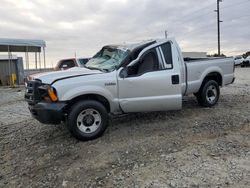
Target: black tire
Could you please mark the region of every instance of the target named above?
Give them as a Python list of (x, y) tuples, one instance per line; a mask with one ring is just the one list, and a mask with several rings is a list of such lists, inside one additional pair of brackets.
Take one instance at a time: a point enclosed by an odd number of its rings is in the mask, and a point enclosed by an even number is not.
[[(108, 123), (108, 114), (107, 110), (104, 106), (104, 105), (97, 101), (91, 100), (88, 100), (84, 101), (80, 101), (76, 103), (76, 104), (72, 106), (68, 116), (67, 123), (68, 128), (74, 137), (82, 141), (92, 140), (97, 138), (101, 136), (103, 134), (107, 127)], [(96, 121), (96, 119), (99, 120), (100, 118), (100, 122)]]
[(207, 80), (206, 82), (205, 80), (201, 87), (198, 93), (196, 94), (197, 100), (199, 104), (200, 105), (204, 107), (211, 107), (217, 104), (218, 101), (220, 96), (220, 90), (219, 86), (217, 82), (213, 80)]

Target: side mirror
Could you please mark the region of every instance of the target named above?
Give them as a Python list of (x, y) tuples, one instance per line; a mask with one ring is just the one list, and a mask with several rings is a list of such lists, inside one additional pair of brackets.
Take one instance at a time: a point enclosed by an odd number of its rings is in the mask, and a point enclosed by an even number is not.
[(120, 77), (123, 78), (129, 77), (130, 76), (134, 74), (134, 67), (133, 66), (130, 66), (123, 68), (120, 73)]
[(120, 77), (124, 79), (125, 78), (128, 76), (127, 71), (127, 67), (126, 67), (122, 69), (120, 73)]

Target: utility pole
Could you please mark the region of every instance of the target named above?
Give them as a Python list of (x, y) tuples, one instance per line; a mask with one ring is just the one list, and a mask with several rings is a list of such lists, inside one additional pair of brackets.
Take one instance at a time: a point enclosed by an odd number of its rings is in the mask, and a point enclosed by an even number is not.
[(221, 0), (217, 0), (217, 10), (214, 11), (217, 12), (217, 22), (218, 36), (218, 56), (222, 55), (221, 54), (221, 50), (220, 37), (221, 39), (220, 34), (220, 24), (222, 21), (220, 19), (220, 3), (223, 1)]

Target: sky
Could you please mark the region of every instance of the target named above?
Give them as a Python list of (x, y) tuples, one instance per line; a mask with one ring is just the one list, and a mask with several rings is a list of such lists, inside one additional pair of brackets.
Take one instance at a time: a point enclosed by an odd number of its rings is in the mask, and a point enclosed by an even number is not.
[[(180, 46), (183, 51), (201, 51), (209, 54), (213, 54), (217, 52), (217, 21), (215, 9), (217, 0), (187, 0), (183, 1), (169, 0), (65, 0), (1, 0), (0, 10), (1, 14), (0, 19), (0, 38), (42, 39), (46, 41), (46, 61), (49, 66), (54, 66), (59, 59), (74, 57), (92, 57), (103, 45), (110, 44), (128, 42), (135, 42), (144, 40), (164, 37), (164, 31), (167, 30), (169, 37), (175, 37)], [(223, 54), (230, 55), (237, 55), (250, 51), (250, 26), (249, 22), (250, 16), (250, 0), (224, 0), (220, 3), (221, 11), (221, 49)]]

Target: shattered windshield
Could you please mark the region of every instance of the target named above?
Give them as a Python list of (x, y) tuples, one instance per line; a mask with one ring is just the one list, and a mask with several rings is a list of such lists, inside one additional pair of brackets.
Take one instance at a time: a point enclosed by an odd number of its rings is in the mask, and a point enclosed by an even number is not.
[(86, 63), (85, 67), (91, 69), (96, 69), (107, 72), (110, 72), (116, 69), (128, 55), (129, 54), (129, 50), (125, 48), (119, 47), (105, 47), (100, 51), (92, 58)]

